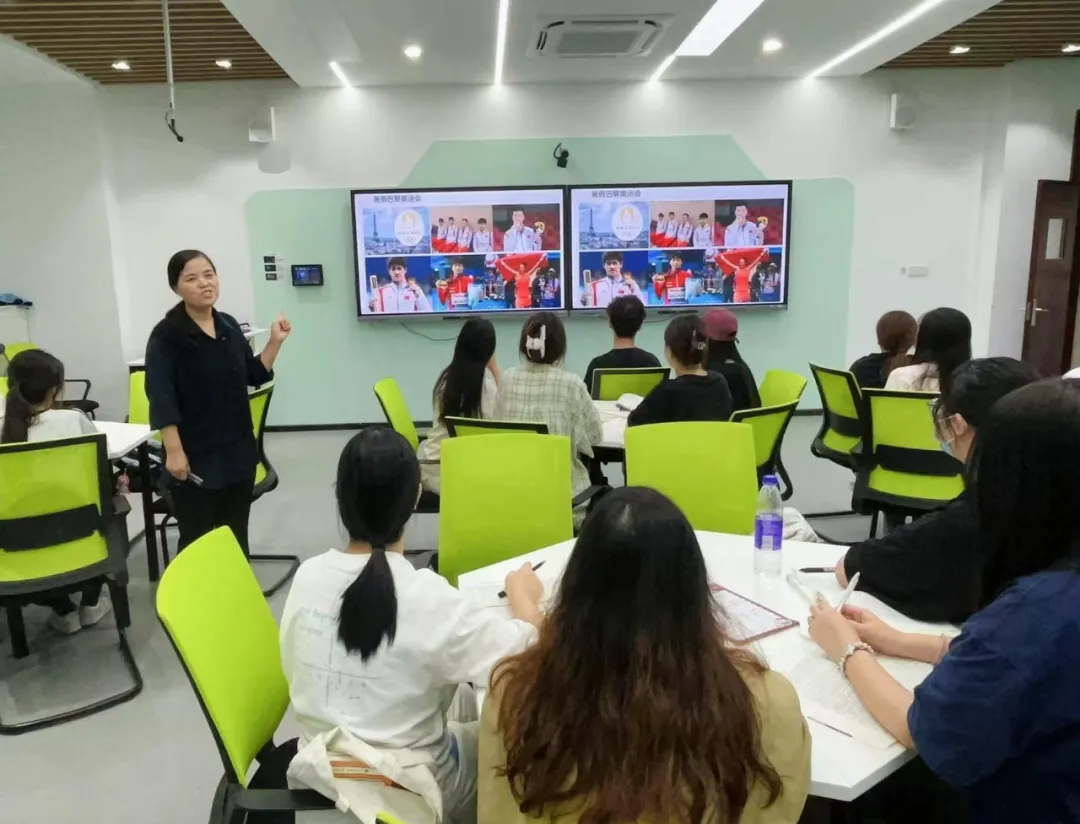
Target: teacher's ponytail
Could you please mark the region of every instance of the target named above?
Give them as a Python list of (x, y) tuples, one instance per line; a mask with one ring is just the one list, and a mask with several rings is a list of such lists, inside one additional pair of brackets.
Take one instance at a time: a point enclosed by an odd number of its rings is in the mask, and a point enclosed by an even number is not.
[(349, 441), (339, 459), (337, 478), (337, 498), (339, 514), (351, 541), (371, 545), (371, 555), (358, 577), (343, 593), (338, 618), (338, 637), (350, 653), (358, 652), (365, 661), (375, 654), (383, 643), (393, 644), (397, 626), (397, 598), (388, 551), (391, 546), (399, 541), (414, 510), (419, 490), (419, 463), (407, 440), (389, 427), (380, 426), (365, 429)]

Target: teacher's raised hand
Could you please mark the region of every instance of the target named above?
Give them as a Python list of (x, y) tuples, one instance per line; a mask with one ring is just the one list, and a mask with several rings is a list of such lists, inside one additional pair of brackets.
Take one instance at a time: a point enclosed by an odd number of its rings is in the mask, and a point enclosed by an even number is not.
[(270, 327), (270, 340), (278, 344), (285, 342), (291, 332), (291, 324), (282, 312), (273, 322)]

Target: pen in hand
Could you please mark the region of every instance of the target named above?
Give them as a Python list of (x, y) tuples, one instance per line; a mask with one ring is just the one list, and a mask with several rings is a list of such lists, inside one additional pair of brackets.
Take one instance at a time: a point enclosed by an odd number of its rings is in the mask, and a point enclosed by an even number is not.
[[(541, 561), (533, 566), (532, 567), (533, 572), (538, 569), (544, 565), (545, 561)], [(507, 592), (504, 590), (498, 593), (498, 597), (501, 599), (507, 598)]]

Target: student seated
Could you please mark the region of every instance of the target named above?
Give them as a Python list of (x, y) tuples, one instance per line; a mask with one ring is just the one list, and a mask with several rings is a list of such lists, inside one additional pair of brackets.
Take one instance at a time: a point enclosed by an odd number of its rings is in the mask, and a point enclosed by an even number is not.
[(593, 374), (596, 369), (621, 369), (659, 367), (660, 363), (656, 356), (635, 346), (635, 338), (646, 318), (646, 311), (643, 303), (637, 296), (628, 295), (617, 298), (609, 303), (606, 310), (609, 323), (614, 335), (613, 347), (609, 352), (591, 359), (585, 374), (585, 385), (591, 394), (593, 387)]
[[(950, 503), (880, 537), (853, 545), (836, 565), (836, 577), (843, 587), (854, 574), (861, 573), (858, 587), (912, 618), (932, 622), (962, 622), (978, 609), (981, 589), (984, 541), (980, 534), (969, 490)], [(943, 448), (965, 464), (971, 457), (979, 432), (997, 401), (1015, 390), (1039, 379), (1034, 367), (1006, 357), (971, 360), (957, 368), (944, 384), (935, 408), (935, 424)]]
[[(532, 315), (524, 323), (519, 341), (520, 365), (506, 370), (502, 376), (497, 397), (495, 418), (505, 420), (546, 422), (550, 434), (569, 436), (572, 448), (572, 488), (575, 497), (590, 487), (590, 474), (583, 459), (594, 458), (593, 448), (603, 441), (603, 429), (599, 414), (581, 378), (561, 368), (566, 352), (566, 333), (561, 319), (554, 312), (542, 311)], [(585, 512), (579, 508), (575, 513), (575, 523), (580, 524)]]
[(716, 372), (707, 371), (704, 365), (708, 351), (708, 341), (703, 320), (694, 313), (675, 317), (665, 329), (665, 356), (675, 374), (674, 379), (659, 383), (628, 416), (628, 426), (685, 421), (728, 421), (734, 408), (730, 390), (724, 377)]
[[(1080, 621), (1080, 521), (1075, 517), (1080, 499), (1080, 385), (1055, 378), (1021, 387), (996, 403), (979, 432), (973, 499), (985, 557), (982, 583), (985, 606), (965, 623), (958, 637), (904, 633), (890, 627), (868, 611), (845, 606), (842, 614), (822, 603), (812, 608), (809, 635), (841, 668), (871, 715), (903, 745), (915, 748), (930, 769), (970, 801), (972, 822), (1080, 822)], [(913, 693), (896, 681), (879, 663), (876, 654), (905, 657), (936, 664), (932, 672)]]
[(723, 375), (728, 384), (732, 397), (734, 412), (761, 407), (761, 402), (757, 385), (753, 375), (737, 348), (738, 320), (734, 313), (725, 309), (716, 309), (706, 314), (703, 319), (709, 343), (706, 367), (709, 371)]
[[(448, 435), (445, 417), (493, 418), (500, 372), (495, 356), (496, 336), (493, 324), (486, 319), (470, 318), (463, 325), (459, 333), (451, 362), (438, 377), (433, 392), (433, 419), (435, 423), (416, 453), (421, 461), (438, 461), (441, 453), (441, 443)], [(441, 482), (440, 467), (438, 463), (421, 464), (421, 476), (424, 487), (436, 494), (440, 494)]]
[(885, 389), (895, 391), (939, 392), (940, 376), (950, 374), (960, 365), (971, 359), (971, 327), (969, 319), (963, 312), (950, 308), (939, 308), (929, 312), (920, 320), (915, 346), (915, 351), (910, 365), (897, 368), (890, 373), (885, 384)]
[[(54, 408), (60, 401), (64, 387), (64, 366), (57, 358), (40, 349), (22, 351), (10, 360), (7, 373), (8, 391), (0, 418), (0, 444), (43, 441), (98, 433), (94, 425), (80, 410)], [(88, 582), (82, 589), (78, 610), (67, 594), (47, 595), (37, 602), (53, 609), (48, 623), (59, 632), (70, 635), (101, 621), (111, 608), (108, 598), (101, 596), (103, 580)]]
[(912, 315), (904, 311), (891, 311), (884, 314), (877, 323), (876, 334), (880, 352), (867, 355), (855, 361), (849, 369), (854, 375), (859, 386), (863, 388), (884, 388), (889, 375), (896, 369), (908, 366), (911, 362), (909, 351), (915, 344), (918, 326), (917, 322)]
[(481, 719), (478, 807), (478, 824), (525, 824), (529, 822), (724, 822), (748, 824), (798, 821), (809, 786), (811, 741), (794, 688), (782, 675), (768, 670), (749, 648), (729, 644), (711, 594), (707, 570), (694, 531), (680, 509), (659, 493), (647, 488), (623, 487), (604, 497), (587, 519), (563, 573), (558, 596), (533, 647), (497, 665)]
[(507, 600), (513, 619), (473, 604), (434, 571), (414, 568), (404, 556), (403, 532), (420, 492), (419, 462), (405, 438), (388, 427), (365, 428), (350, 440), (339, 459), (336, 488), (338, 512), (351, 541), (343, 551), (334, 549), (305, 561), (295, 575), (281, 619), (281, 656), (292, 703), (301, 731), (299, 750), (338, 727), (388, 755), (428, 765), (441, 790), (444, 814), (453, 824), (475, 820), (476, 724), (458, 724), (447, 715), (456, 687), (464, 683), (486, 684), (492, 667), (503, 657), (523, 650), (535, 637), (543, 586), (528, 565), (506, 577)]

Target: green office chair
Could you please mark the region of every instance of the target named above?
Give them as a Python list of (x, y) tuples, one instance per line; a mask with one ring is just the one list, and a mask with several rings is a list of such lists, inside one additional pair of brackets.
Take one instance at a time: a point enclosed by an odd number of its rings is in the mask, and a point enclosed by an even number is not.
[(793, 401), (782, 405), (737, 411), (731, 416), (731, 423), (748, 423), (753, 430), (756, 462), (759, 488), (766, 474), (778, 474), (782, 480), (785, 488), (782, 494), (782, 500), (789, 500), (793, 494), (793, 486), (781, 459), (783, 439), (799, 401)]
[(149, 402), (145, 387), (146, 375), (144, 370), (129, 373), (129, 396), (128, 423), (150, 425), (150, 411)]
[[(407, 439), (414, 451), (418, 448), (421, 437), (418, 433), (414, 422), (399, 386), (394, 378), (385, 378), (374, 384), (374, 393), (390, 426)], [(439, 496), (425, 488), (422, 493), (415, 509), (417, 514), (438, 514), (440, 510)], [(409, 551), (409, 555), (415, 554)]]
[[(157, 591), (157, 612), (193, 688), (218, 749), (225, 772), (214, 795), (210, 824), (244, 824), (249, 813), (294, 812), (335, 809), (331, 801), (313, 790), (283, 790), (285, 770), (296, 750), (296, 739), (275, 746), (273, 738), (289, 705), (289, 688), (281, 667), (277, 623), (231, 531), (222, 527), (193, 542), (166, 570)], [(247, 776), (253, 762), (261, 765), (249, 783)], [(398, 820), (384, 813), (379, 818), (390, 824)]]
[(29, 652), (21, 608), (46, 592), (71, 593), (94, 579), (105, 579), (113, 602), (121, 655), (134, 685), (118, 694), (58, 714), (21, 723), (0, 724), (0, 734), (22, 733), (85, 717), (133, 699), (143, 688), (142, 678), (131, 653), (124, 631), (131, 625), (127, 589), (127, 542), (121, 517), (114, 511), (110, 470), (104, 434), (96, 434), (67, 439), (0, 445), (0, 601), (6, 609), (14, 658), (25, 658)]
[(8, 390), (8, 384), (6, 376), (0, 376), (0, 398), (6, 397)]
[(671, 499), (685, 514), (696, 530), (748, 535), (753, 532), (758, 488), (754, 432), (750, 424), (723, 422), (681, 422), (630, 427), (626, 431), (626, 482), (628, 486), (643, 486), (656, 489)]
[(614, 368), (594, 370), (592, 378), (591, 395), (594, 400), (614, 401), (625, 394), (633, 394), (645, 397), (658, 385), (670, 377), (670, 369), (666, 367), (649, 367), (647, 368)]
[(803, 376), (790, 371), (780, 370), (769, 370), (765, 374), (759, 390), (762, 407), (778, 406), (794, 402), (799, 403), (808, 382)]
[(875, 514), (870, 537), (876, 533), (876, 513), (885, 509), (916, 515), (941, 507), (956, 498), (963, 490), (962, 463), (941, 450), (935, 432), (932, 409), (935, 393), (905, 392), (868, 389), (863, 391), (866, 413), (866, 429), (859, 454), (852, 505), (858, 510)]
[(572, 507), (583, 504), (600, 490), (594, 486), (572, 501), (570, 438), (563, 436), (518, 433), (475, 437), (460, 437), (444, 440), (441, 451), (442, 505), (439, 522), (439, 572), (455, 587), (461, 574), (573, 538)]
[[(853, 374), (845, 370), (828, 368), (811, 363), (810, 368), (819, 392), (823, 409), (822, 425), (810, 446), (811, 455), (828, 460), (853, 472), (857, 470), (857, 458), (854, 452), (861, 442), (865, 423), (864, 404), (860, 388)], [(820, 517), (837, 517), (858, 514), (854, 509), (804, 514), (807, 518)]]
[(447, 416), (445, 420), (449, 436), (456, 437), (491, 434), (530, 433), (545, 435), (549, 434), (548, 425), (542, 422), (504, 421)]

